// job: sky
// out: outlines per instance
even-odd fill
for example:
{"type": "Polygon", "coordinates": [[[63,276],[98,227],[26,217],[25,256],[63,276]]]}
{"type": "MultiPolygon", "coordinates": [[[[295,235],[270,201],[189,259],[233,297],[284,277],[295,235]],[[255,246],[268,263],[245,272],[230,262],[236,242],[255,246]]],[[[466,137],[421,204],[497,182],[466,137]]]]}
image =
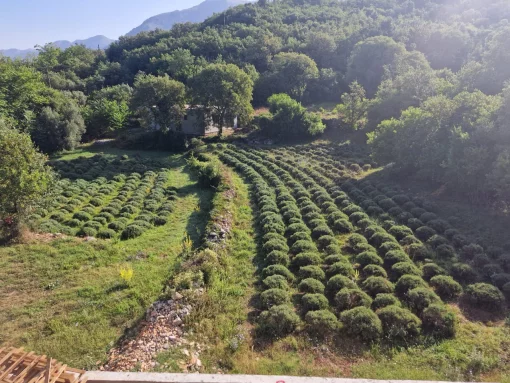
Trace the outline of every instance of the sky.
{"type": "Polygon", "coordinates": [[[158,14],[193,7],[204,0],[0,0],[0,49],[7,49],[11,48],[24,49],[32,48],[37,44],[43,44],[59,40],[70,40],[85,39],[97,35],[104,35],[112,39],[116,39],[142,23],[145,19],[158,14]]]}

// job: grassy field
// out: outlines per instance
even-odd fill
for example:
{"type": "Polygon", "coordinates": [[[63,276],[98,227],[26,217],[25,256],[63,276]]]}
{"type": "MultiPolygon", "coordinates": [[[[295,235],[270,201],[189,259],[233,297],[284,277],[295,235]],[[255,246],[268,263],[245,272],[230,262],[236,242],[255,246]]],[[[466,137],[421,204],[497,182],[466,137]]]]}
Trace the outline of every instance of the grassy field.
{"type": "MultiPolygon", "coordinates": [[[[171,175],[169,183],[178,190],[178,199],[166,225],[150,229],[138,238],[125,241],[119,239],[87,241],[76,237],[53,238],[48,235],[30,235],[26,243],[0,248],[0,294],[4,297],[0,302],[0,344],[19,346],[52,356],[75,367],[94,369],[105,360],[108,349],[115,345],[126,329],[132,328],[161,293],[174,274],[178,272],[183,239],[189,234],[197,248],[201,243],[206,225],[229,216],[231,231],[226,242],[214,248],[219,257],[221,266],[208,283],[206,293],[193,302],[194,309],[187,322],[191,340],[205,346],[200,356],[204,372],[213,373],[274,374],[385,379],[472,380],[510,382],[510,328],[501,321],[483,324],[467,319],[455,303],[449,305],[459,319],[456,338],[437,342],[432,340],[407,348],[393,348],[378,344],[370,346],[351,338],[342,336],[319,341],[301,330],[280,339],[268,339],[257,335],[255,331],[260,310],[257,306],[257,296],[261,292],[260,271],[264,266],[261,235],[256,219],[258,212],[248,180],[230,168],[223,167],[223,176],[229,180],[230,189],[218,193],[200,186],[182,156],[159,152],[127,151],[95,146],[84,147],[55,159],[68,161],[99,154],[112,159],[125,154],[167,161],[171,175]],[[120,268],[131,267],[135,274],[127,285],[120,277],[120,268]]],[[[181,372],[179,361],[186,358],[181,349],[173,349],[158,356],[157,372],[181,372]]],[[[335,236],[340,245],[345,245],[349,235],[339,234],[335,236]]],[[[373,170],[368,170],[364,176],[376,177],[373,170]]]]}
{"type": "Polygon", "coordinates": [[[24,346],[37,352],[43,352],[75,367],[93,368],[106,357],[106,352],[127,329],[143,316],[146,309],[161,293],[172,274],[184,237],[189,234],[195,244],[199,244],[209,216],[210,204],[213,194],[211,190],[200,188],[188,170],[182,157],[159,152],[150,153],[121,151],[104,147],[80,148],[59,158],[63,160],[70,160],[82,156],[90,157],[100,152],[112,157],[122,154],[138,154],[160,159],[169,159],[171,164],[171,184],[178,189],[178,198],[175,208],[166,225],[150,230],[138,238],[126,241],[112,240],[101,240],[86,242],[82,239],[68,237],[54,240],[46,236],[33,238],[29,243],[0,248],[0,294],[3,298],[0,302],[0,344],[7,345],[24,346]],[[127,265],[133,268],[134,276],[127,286],[120,278],[119,270],[127,265]]]}

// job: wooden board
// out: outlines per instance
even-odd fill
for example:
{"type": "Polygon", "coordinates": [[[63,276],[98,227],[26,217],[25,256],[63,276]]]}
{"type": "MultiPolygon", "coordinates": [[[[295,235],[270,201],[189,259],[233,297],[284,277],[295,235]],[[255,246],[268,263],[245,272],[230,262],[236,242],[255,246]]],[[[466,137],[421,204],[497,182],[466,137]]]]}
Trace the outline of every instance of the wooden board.
{"type": "Polygon", "coordinates": [[[20,348],[0,348],[0,383],[86,383],[85,371],[71,368],[53,359],[49,358],[45,355],[40,356],[36,355],[32,352],[27,352],[20,348]]]}

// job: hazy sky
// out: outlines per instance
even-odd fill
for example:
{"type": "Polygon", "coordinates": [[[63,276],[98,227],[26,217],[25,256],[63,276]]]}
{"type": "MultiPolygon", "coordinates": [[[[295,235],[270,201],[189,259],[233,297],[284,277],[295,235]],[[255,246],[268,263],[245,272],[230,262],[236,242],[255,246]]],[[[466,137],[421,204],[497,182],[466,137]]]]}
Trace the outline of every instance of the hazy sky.
{"type": "Polygon", "coordinates": [[[110,38],[115,39],[139,25],[146,19],[157,14],[180,9],[186,9],[198,4],[204,0],[0,0],[0,49],[16,48],[21,49],[33,48],[37,44],[42,44],[58,40],[68,40],[85,39],[97,35],[104,35],[110,38]]]}

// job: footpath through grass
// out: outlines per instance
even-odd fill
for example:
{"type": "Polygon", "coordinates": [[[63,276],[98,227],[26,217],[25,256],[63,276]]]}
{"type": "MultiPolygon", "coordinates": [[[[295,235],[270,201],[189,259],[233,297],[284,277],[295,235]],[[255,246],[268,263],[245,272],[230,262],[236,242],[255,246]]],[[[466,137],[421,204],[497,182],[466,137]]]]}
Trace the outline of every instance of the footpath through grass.
{"type": "Polygon", "coordinates": [[[23,346],[38,353],[44,353],[63,362],[78,368],[94,369],[97,363],[105,360],[108,349],[112,347],[125,330],[142,318],[147,308],[158,298],[172,274],[184,237],[188,234],[197,245],[208,220],[213,191],[201,188],[188,170],[182,157],[160,152],[140,152],[122,151],[102,147],[79,150],[62,156],[61,160],[70,160],[80,156],[92,156],[98,152],[113,156],[124,154],[170,159],[171,185],[179,189],[179,197],[166,225],[148,231],[138,238],[126,241],[112,240],[100,240],[88,242],[77,238],[65,238],[54,240],[38,235],[30,243],[0,248],[0,336],[0,346],[23,346]],[[134,272],[132,280],[126,284],[120,279],[120,268],[130,266],[134,272]]]}

